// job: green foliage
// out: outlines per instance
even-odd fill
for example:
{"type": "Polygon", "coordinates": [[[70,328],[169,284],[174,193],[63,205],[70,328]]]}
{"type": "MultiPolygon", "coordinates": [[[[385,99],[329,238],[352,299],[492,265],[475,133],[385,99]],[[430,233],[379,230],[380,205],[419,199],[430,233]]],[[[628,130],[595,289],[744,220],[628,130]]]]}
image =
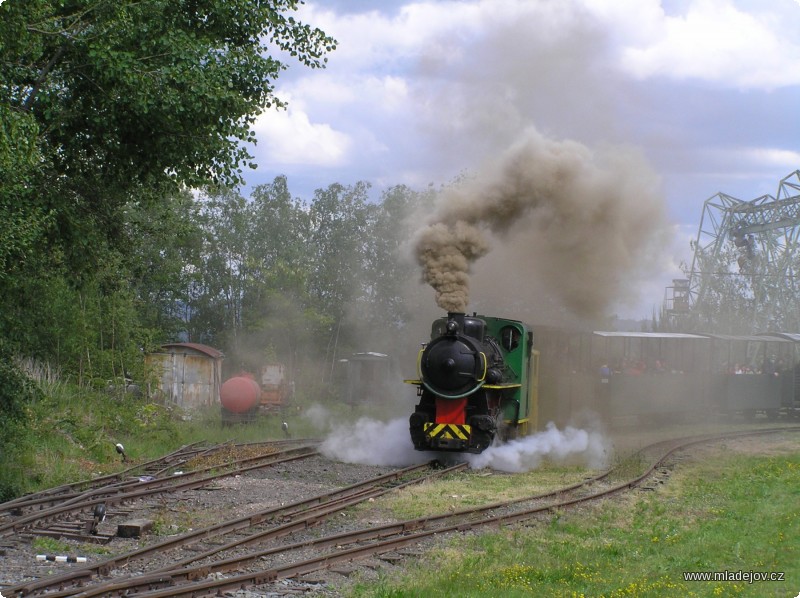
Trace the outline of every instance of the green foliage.
{"type": "Polygon", "coordinates": [[[309,68],[323,67],[324,55],[335,48],[335,41],[322,32],[287,15],[297,8],[293,0],[260,3],[243,0],[210,0],[199,2],[160,0],[133,1],[75,0],[68,2],[37,0],[29,2],[5,2],[1,9],[0,34],[6,58],[0,70],[0,87],[14,109],[35,115],[57,171],[88,181],[112,180],[117,184],[167,176],[193,185],[209,181],[239,181],[238,167],[250,158],[240,142],[255,141],[250,127],[262,108],[282,104],[273,94],[275,77],[287,66],[269,54],[278,48],[309,68]]]}
{"type": "Polygon", "coordinates": [[[0,282],[19,271],[22,264],[31,259],[49,223],[49,214],[33,201],[30,183],[36,176],[40,157],[36,142],[38,131],[37,123],[31,115],[13,111],[9,106],[0,101],[0,180],[4,181],[0,189],[0,282]]]}
{"type": "MultiPolygon", "coordinates": [[[[710,253],[698,255],[699,268],[704,278],[704,295],[692,314],[692,321],[686,324],[689,331],[705,331],[712,330],[719,333],[732,334],[750,334],[756,332],[752,329],[756,321],[755,316],[759,303],[764,300],[755,296],[753,282],[750,276],[738,272],[736,264],[736,251],[732,244],[724,246],[717,257],[710,253]]],[[[783,330],[779,325],[774,329],[783,330]]]]}
{"type": "MultiPolygon", "coordinates": [[[[291,195],[285,176],[242,196],[236,186],[247,163],[254,119],[264,108],[284,106],[274,94],[274,81],[290,60],[311,68],[323,66],[336,41],[291,16],[299,4],[293,0],[262,3],[245,0],[67,0],[9,0],[0,5],[0,212],[0,336],[15,353],[54,367],[78,396],[109,393],[126,402],[121,391],[126,377],[146,386],[143,355],[166,341],[185,340],[208,343],[224,351],[230,363],[247,362],[253,370],[269,360],[284,363],[298,383],[297,398],[328,396],[335,359],[353,350],[390,350],[387,331],[401,329],[408,317],[404,296],[415,269],[400,257],[410,229],[408,214],[432,197],[400,186],[387,191],[378,203],[371,199],[369,183],[333,184],[317,191],[308,203],[291,195]]],[[[69,410],[52,429],[94,458],[104,457],[108,430],[69,410]]],[[[172,433],[172,414],[143,411],[126,413],[129,429],[158,441],[172,433]]],[[[52,455],[56,445],[45,445],[41,453],[52,455]]]]}
{"type": "MultiPolygon", "coordinates": [[[[298,4],[293,0],[263,3],[240,0],[177,1],[35,0],[3,2],[0,6],[0,178],[0,290],[4,299],[0,332],[20,353],[58,362],[64,372],[94,384],[137,368],[135,352],[178,333],[201,270],[198,220],[193,217],[193,203],[179,189],[211,183],[241,183],[241,168],[251,159],[245,147],[253,141],[252,123],[265,107],[284,105],[274,94],[274,81],[287,64],[271,55],[277,52],[311,69],[323,66],[336,41],[291,16],[298,4]]],[[[222,320],[209,322],[210,327],[228,323],[222,320]]],[[[220,336],[222,327],[209,330],[220,336]]]]}
{"type": "Polygon", "coordinates": [[[386,328],[400,329],[408,317],[404,294],[415,278],[413,265],[403,258],[403,246],[410,234],[409,214],[431,197],[399,186],[385,192],[379,204],[368,200],[369,185],[362,182],[352,186],[336,184],[317,191],[310,205],[292,197],[285,177],[277,177],[272,183],[256,187],[247,200],[234,190],[221,188],[209,190],[197,200],[196,223],[202,239],[198,270],[203,277],[184,280],[193,290],[185,293],[188,314],[187,329],[189,338],[221,347],[230,361],[253,370],[269,359],[285,363],[293,373],[305,367],[319,367],[316,360],[324,358],[327,363],[337,355],[363,349],[390,350],[386,328]]]}
{"type": "Polygon", "coordinates": [[[60,381],[45,380],[37,386],[17,369],[12,370],[0,364],[0,382],[5,382],[3,388],[18,390],[12,397],[19,399],[23,394],[21,388],[30,388],[31,397],[23,404],[17,405],[14,418],[9,416],[5,406],[0,414],[4,435],[0,440],[0,503],[21,494],[89,478],[102,473],[109,473],[162,456],[182,446],[198,442],[223,443],[235,438],[237,442],[253,442],[271,438],[283,438],[280,421],[289,420],[294,437],[311,437],[316,433],[306,421],[296,416],[294,412],[283,414],[283,418],[260,418],[252,423],[231,427],[222,425],[218,406],[189,414],[107,388],[95,390],[60,381]],[[129,462],[124,464],[114,448],[118,441],[125,446],[129,462]]]}
{"type": "Polygon", "coordinates": [[[353,186],[334,184],[325,189],[318,189],[310,206],[311,231],[309,251],[312,255],[312,269],[309,279],[309,293],[319,311],[329,314],[337,321],[343,316],[348,305],[357,295],[360,286],[360,275],[364,259],[363,243],[367,236],[367,204],[369,185],[362,181],[353,186]]]}
{"type": "Polygon", "coordinates": [[[143,455],[160,454],[174,450],[178,441],[176,414],[161,406],[146,403],[143,399],[104,387],[95,390],[65,382],[40,384],[35,395],[24,405],[25,425],[14,428],[13,451],[4,451],[0,457],[0,467],[8,496],[91,477],[98,472],[122,467],[113,445],[120,441],[127,447],[130,458],[144,460],[143,455]]]}
{"type": "Polygon", "coordinates": [[[143,372],[143,357],[140,349],[147,340],[149,332],[139,326],[134,298],[129,289],[122,287],[108,289],[108,285],[114,286],[121,274],[115,270],[121,266],[112,255],[106,256],[103,270],[79,289],[74,288],[65,276],[53,275],[21,280],[12,288],[17,300],[6,305],[6,309],[0,317],[0,331],[18,347],[24,347],[27,354],[57,364],[62,371],[83,383],[104,386],[109,379],[120,378],[127,374],[141,376],[143,372]]]}
{"type": "Polygon", "coordinates": [[[19,436],[23,434],[28,421],[28,410],[31,405],[41,398],[41,392],[33,381],[26,376],[14,359],[9,347],[0,338],[0,429],[2,433],[0,437],[0,502],[7,499],[19,490],[18,478],[3,464],[18,458],[20,454],[19,436]]]}
{"type": "Polygon", "coordinates": [[[369,282],[362,287],[358,310],[373,328],[380,329],[387,324],[387,314],[391,314],[391,321],[398,327],[409,321],[411,314],[406,300],[407,292],[404,287],[419,278],[419,272],[406,247],[416,225],[411,215],[433,202],[433,191],[417,192],[403,185],[389,188],[383,193],[381,203],[370,206],[368,225],[369,233],[365,239],[365,269],[363,280],[369,282]]]}
{"type": "Polygon", "coordinates": [[[0,37],[5,59],[0,65],[0,173],[5,183],[0,192],[0,288],[5,300],[0,333],[19,353],[54,364],[68,377],[96,389],[129,375],[143,381],[142,354],[163,342],[182,338],[215,345],[235,360],[280,360],[296,373],[347,352],[386,342],[385,326],[400,328],[407,318],[403,296],[414,267],[398,258],[409,231],[407,216],[431,195],[393,187],[376,203],[369,199],[369,183],[335,184],[316,191],[310,203],[291,196],[285,176],[257,188],[246,199],[232,185],[241,182],[241,167],[250,159],[244,148],[253,141],[251,124],[264,107],[284,105],[274,94],[274,81],[290,59],[310,68],[321,67],[336,44],[330,37],[290,16],[298,4],[292,0],[264,3],[235,0],[180,1],[36,0],[0,5],[0,37]],[[186,190],[188,185],[206,190],[197,199],[186,190]]]}
{"type": "Polygon", "coordinates": [[[185,327],[185,306],[189,305],[195,288],[201,276],[203,262],[201,256],[203,233],[199,219],[199,206],[189,191],[176,192],[169,189],[162,192],[144,190],[125,208],[125,230],[127,250],[124,257],[126,275],[132,296],[141,331],[147,337],[142,339],[142,348],[151,349],[157,342],[175,338],[185,327]]]}

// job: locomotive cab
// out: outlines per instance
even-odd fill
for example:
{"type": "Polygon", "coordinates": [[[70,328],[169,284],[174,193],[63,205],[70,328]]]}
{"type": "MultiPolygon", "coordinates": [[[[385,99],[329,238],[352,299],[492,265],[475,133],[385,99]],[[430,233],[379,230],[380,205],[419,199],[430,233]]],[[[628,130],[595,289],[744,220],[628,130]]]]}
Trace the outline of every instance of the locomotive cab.
{"type": "MultiPolygon", "coordinates": [[[[423,345],[418,356],[418,380],[406,380],[418,386],[419,403],[410,418],[410,434],[416,450],[435,450],[479,453],[492,444],[500,428],[507,428],[509,423],[515,429],[519,426],[521,413],[519,395],[522,384],[519,368],[515,369],[507,359],[509,353],[528,354],[522,361],[529,362],[530,342],[524,348],[519,345],[524,331],[520,323],[504,320],[502,329],[490,331],[487,318],[450,312],[446,317],[433,322],[430,342],[423,345]]],[[[526,399],[523,416],[528,412],[526,399]]]]}

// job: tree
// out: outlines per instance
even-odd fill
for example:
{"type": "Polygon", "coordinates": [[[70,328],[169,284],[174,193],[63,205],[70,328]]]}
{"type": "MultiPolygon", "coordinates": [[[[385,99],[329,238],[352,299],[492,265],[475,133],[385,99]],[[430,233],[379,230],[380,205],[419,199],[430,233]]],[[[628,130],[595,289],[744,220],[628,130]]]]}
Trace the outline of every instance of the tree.
{"type": "Polygon", "coordinates": [[[128,275],[135,298],[140,325],[155,342],[174,340],[186,331],[191,299],[191,290],[196,287],[202,274],[203,264],[201,255],[205,233],[199,213],[201,205],[189,191],[170,191],[165,194],[129,203],[125,211],[125,226],[128,250],[126,254],[128,275]]]}
{"type": "Polygon", "coordinates": [[[38,129],[36,122],[30,115],[18,113],[11,110],[9,106],[0,103],[0,179],[3,183],[0,187],[0,283],[14,273],[35,252],[37,240],[41,238],[48,225],[48,214],[40,207],[27,201],[31,195],[30,189],[32,180],[36,177],[41,156],[35,142],[38,129]]]}
{"type": "Polygon", "coordinates": [[[757,303],[749,276],[735,271],[736,251],[731,245],[725,245],[716,257],[710,251],[698,255],[699,270],[703,279],[704,293],[703,300],[692,310],[690,330],[694,332],[713,332],[729,334],[750,334],[760,331],[752,329],[756,320],[754,316],[757,303]]]}
{"type": "Polygon", "coordinates": [[[380,203],[370,205],[364,267],[364,287],[359,298],[358,312],[369,330],[376,331],[376,335],[384,339],[386,326],[396,330],[410,319],[406,302],[408,294],[407,285],[418,285],[419,271],[405,245],[412,236],[413,224],[409,219],[412,213],[425,203],[433,200],[433,191],[418,192],[400,184],[384,191],[380,203]]]}
{"type": "Polygon", "coordinates": [[[274,80],[286,65],[271,55],[284,50],[311,69],[324,65],[323,55],[336,47],[333,39],[286,14],[298,8],[296,0],[274,0],[268,3],[244,0],[9,0],[0,9],[0,29],[4,58],[0,71],[0,88],[4,102],[15,112],[34,115],[54,170],[69,179],[90,182],[111,181],[125,187],[128,182],[173,179],[197,186],[210,181],[232,183],[239,182],[239,167],[250,158],[242,143],[254,141],[251,125],[264,107],[284,105],[274,94],[274,80]]]}
{"type": "Polygon", "coordinates": [[[131,208],[146,215],[149,201],[160,202],[188,187],[241,181],[241,170],[251,159],[244,143],[255,142],[251,125],[264,108],[284,106],[274,94],[274,80],[287,66],[278,53],[311,68],[322,67],[336,41],[290,15],[299,5],[296,0],[277,0],[267,3],[248,0],[8,0],[0,5],[0,185],[0,290],[4,299],[0,333],[13,339],[19,350],[29,353],[45,346],[25,342],[46,337],[45,325],[31,315],[45,311],[48,322],[59,318],[44,302],[43,285],[53,284],[53,294],[71,293],[61,283],[86,299],[85,305],[101,305],[119,291],[119,299],[133,300],[124,288],[137,267],[131,263],[129,252],[143,249],[129,238],[131,208]]]}
{"type": "Polygon", "coordinates": [[[189,322],[189,338],[196,342],[215,342],[233,350],[236,346],[236,340],[242,328],[242,307],[245,291],[251,274],[248,265],[248,231],[250,224],[249,207],[245,199],[235,189],[221,188],[201,196],[199,214],[204,232],[204,239],[201,254],[202,263],[197,285],[192,289],[189,306],[192,313],[189,322]]]}
{"type": "Polygon", "coordinates": [[[19,479],[24,472],[12,471],[19,449],[19,433],[26,423],[27,417],[26,408],[32,403],[41,399],[41,392],[15,361],[12,350],[0,338],[0,428],[3,432],[0,436],[0,464],[0,503],[9,500],[18,494],[19,479]]]}
{"type": "Polygon", "coordinates": [[[309,282],[309,291],[318,309],[337,321],[343,317],[352,303],[360,294],[363,284],[364,267],[368,236],[368,198],[369,184],[362,181],[352,186],[346,186],[336,183],[325,189],[317,189],[310,207],[311,233],[309,250],[313,257],[313,267],[309,282]]]}
{"type": "Polygon", "coordinates": [[[274,94],[274,80],[287,65],[270,55],[283,50],[311,69],[324,65],[323,55],[336,47],[331,37],[286,15],[297,8],[297,1],[285,0],[263,3],[247,0],[29,0],[11,0],[0,6],[0,39],[4,59],[0,64],[0,108],[6,140],[3,145],[22,155],[40,152],[36,177],[27,181],[25,194],[19,187],[4,190],[15,204],[35,213],[54,216],[49,241],[62,243],[71,269],[94,268],[91,256],[98,228],[111,240],[120,232],[121,209],[141,185],[152,188],[167,180],[196,187],[210,182],[234,184],[241,180],[241,166],[251,158],[242,142],[255,142],[251,126],[264,107],[284,105],[274,94]]]}
{"type": "Polygon", "coordinates": [[[263,359],[266,353],[290,366],[291,371],[296,371],[300,354],[313,353],[313,338],[329,324],[329,318],[313,309],[308,290],[308,283],[312,267],[312,255],[308,247],[310,236],[310,220],[308,211],[302,201],[291,196],[285,176],[279,176],[271,183],[256,187],[251,194],[248,265],[252,274],[244,300],[244,327],[247,335],[242,347],[250,354],[263,359]]]}

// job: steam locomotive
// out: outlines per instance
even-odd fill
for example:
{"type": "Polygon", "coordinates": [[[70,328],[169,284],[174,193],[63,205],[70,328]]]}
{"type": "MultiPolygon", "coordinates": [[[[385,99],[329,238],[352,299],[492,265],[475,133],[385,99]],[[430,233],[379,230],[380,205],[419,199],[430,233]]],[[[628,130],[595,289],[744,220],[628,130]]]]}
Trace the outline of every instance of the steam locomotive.
{"type": "Polygon", "coordinates": [[[538,354],[533,348],[533,333],[520,321],[484,316],[449,313],[433,322],[430,342],[424,344],[418,353],[417,368],[418,379],[404,381],[416,385],[419,402],[410,418],[410,433],[416,450],[429,450],[479,453],[491,445],[496,437],[507,440],[526,434],[529,426],[536,428],[538,354]]]}
{"type": "Polygon", "coordinates": [[[481,453],[496,440],[507,441],[537,429],[539,420],[563,426],[587,417],[611,426],[640,426],[703,421],[721,417],[727,419],[800,418],[800,333],[767,333],[756,335],[693,334],[657,332],[616,332],[566,329],[544,326],[533,327],[515,320],[450,312],[432,323],[430,341],[422,345],[417,358],[417,379],[404,381],[417,386],[418,403],[410,417],[410,436],[416,450],[481,453]]]}

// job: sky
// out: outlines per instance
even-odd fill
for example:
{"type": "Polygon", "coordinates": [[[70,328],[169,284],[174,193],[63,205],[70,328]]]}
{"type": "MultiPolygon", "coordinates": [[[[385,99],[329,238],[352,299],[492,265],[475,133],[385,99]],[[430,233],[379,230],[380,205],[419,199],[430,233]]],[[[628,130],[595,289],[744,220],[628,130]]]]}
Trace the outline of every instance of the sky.
{"type": "Polygon", "coordinates": [[[765,194],[776,195],[780,180],[800,168],[800,17],[800,0],[491,0],[425,1],[307,0],[296,16],[338,39],[338,48],[328,56],[327,68],[314,70],[290,62],[277,81],[276,94],[288,102],[288,110],[267,110],[256,122],[257,145],[250,149],[259,168],[244,173],[248,187],[271,182],[277,175],[286,175],[292,195],[310,201],[316,188],[369,181],[377,198],[382,190],[402,183],[416,189],[445,185],[461,174],[474,172],[518,142],[524,131],[534,131],[555,143],[573,141],[600,153],[615,148],[639,154],[654,188],[647,191],[660,197],[674,234],[664,245],[660,261],[639,284],[639,298],[615,310],[620,317],[647,318],[664,301],[664,288],[683,276],[679,264],[692,260],[689,240],[697,235],[704,201],[720,192],[748,201],[765,194]]]}

